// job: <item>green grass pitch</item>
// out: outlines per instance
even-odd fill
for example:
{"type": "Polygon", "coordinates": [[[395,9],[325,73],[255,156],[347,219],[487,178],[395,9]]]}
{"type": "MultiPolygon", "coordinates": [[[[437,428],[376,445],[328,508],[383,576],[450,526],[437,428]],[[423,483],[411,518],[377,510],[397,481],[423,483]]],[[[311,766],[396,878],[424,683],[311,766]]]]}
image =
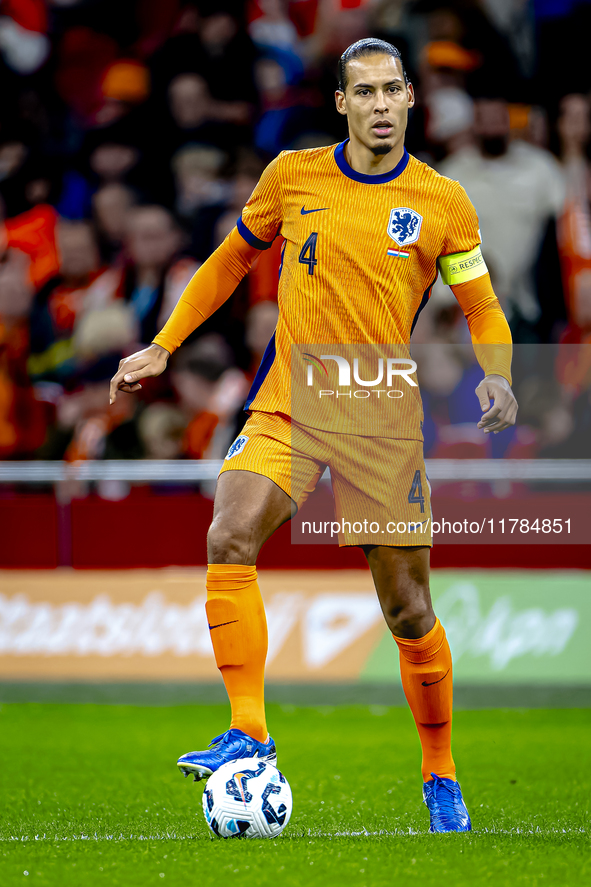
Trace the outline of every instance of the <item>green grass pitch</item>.
{"type": "Polygon", "coordinates": [[[420,751],[410,713],[406,709],[374,707],[301,708],[269,705],[269,724],[278,746],[279,765],[291,783],[295,807],[288,829],[275,841],[221,841],[210,836],[201,813],[201,785],[182,779],[175,766],[177,755],[203,745],[227,726],[227,706],[133,707],[129,706],[9,704],[0,708],[0,882],[4,887],[42,885],[197,885],[316,885],[346,887],[409,885],[591,885],[590,801],[591,795],[591,710],[509,710],[459,711],[455,717],[454,754],[475,831],[470,834],[428,835],[428,814],[421,802],[420,751]]]}

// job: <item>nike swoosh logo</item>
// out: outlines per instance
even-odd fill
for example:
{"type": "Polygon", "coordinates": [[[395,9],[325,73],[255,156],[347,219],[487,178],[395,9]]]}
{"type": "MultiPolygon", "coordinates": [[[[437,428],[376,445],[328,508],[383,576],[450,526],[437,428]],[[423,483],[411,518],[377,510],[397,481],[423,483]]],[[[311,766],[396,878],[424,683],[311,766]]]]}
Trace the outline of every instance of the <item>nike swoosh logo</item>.
{"type": "Polygon", "coordinates": [[[212,630],[216,628],[221,627],[232,624],[236,623],[240,620],[233,620],[233,621],[222,623],[212,626],[208,624],[208,629],[212,630]]]}
{"type": "Polygon", "coordinates": [[[427,682],[423,681],[421,686],[427,687],[442,681],[446,677],[450,670],[449,668],[442,678],[432,682],[427,682]]]}
{"type": "Polygon", "coordinates": [[[301,209],[301,215],[304,215],[321,211],[325,211],[331,209],[327,207],[309,210],[306,210],[304,206],[301,209]]]}

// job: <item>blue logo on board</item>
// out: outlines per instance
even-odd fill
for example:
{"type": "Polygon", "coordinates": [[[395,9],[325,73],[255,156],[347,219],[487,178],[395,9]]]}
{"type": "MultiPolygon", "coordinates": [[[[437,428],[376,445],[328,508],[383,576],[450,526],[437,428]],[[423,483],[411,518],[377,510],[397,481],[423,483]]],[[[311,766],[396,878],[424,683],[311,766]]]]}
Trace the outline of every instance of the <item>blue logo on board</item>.
{"type": "Polygon", "coordinates": [[[387,231],[391,239],[400,247],[409,245],[416,242],[419,238],[423,217],[416,211],[407,207],[399,207],[391,210],[387,231]]]}

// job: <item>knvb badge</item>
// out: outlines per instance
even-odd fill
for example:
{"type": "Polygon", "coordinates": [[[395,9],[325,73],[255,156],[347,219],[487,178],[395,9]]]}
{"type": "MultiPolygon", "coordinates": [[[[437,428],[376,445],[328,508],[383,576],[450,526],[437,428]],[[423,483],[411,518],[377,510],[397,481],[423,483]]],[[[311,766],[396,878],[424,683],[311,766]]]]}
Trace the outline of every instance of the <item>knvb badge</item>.
{"type": "Polygon", "coordinates": [[[399,207],[391,209],[387,230],[388,235],[397,245],[397,249],[388,248],[387,254],[392,257],[408,258],[410,254],[401,248],[410,245],[418,241],[422,224],[423,218],[419,213],[412,209],[407,207],[399,207]]]}
{"type": "Polygon", "coordinates": [[[225,460],[229,460],[240,453],[244,448],[249,439],[247,435],[240,435],[231,445],[226,456],[225,455],[225,460]]]}

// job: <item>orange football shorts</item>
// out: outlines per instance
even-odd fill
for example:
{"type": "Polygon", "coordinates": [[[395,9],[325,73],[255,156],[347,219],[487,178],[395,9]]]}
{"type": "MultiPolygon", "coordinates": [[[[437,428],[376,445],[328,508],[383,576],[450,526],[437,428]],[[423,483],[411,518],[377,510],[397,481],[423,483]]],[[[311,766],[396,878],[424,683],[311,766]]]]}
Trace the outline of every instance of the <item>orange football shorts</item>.
{"type": "Polygon", "coordinates": [[[340,546],[361,545],[432,546],[430,487],[426,476],[422,440],[401,440],[332,432],[311,428],[294,422],[284,414],[253,411],[240,434],[228,449],[220,474],[234,470],[249,471],[269,478],[291,497],[298,509],[303,505],[328,467],[335,501],[335,520],[339,523],[338,540],[340,546]]]}

